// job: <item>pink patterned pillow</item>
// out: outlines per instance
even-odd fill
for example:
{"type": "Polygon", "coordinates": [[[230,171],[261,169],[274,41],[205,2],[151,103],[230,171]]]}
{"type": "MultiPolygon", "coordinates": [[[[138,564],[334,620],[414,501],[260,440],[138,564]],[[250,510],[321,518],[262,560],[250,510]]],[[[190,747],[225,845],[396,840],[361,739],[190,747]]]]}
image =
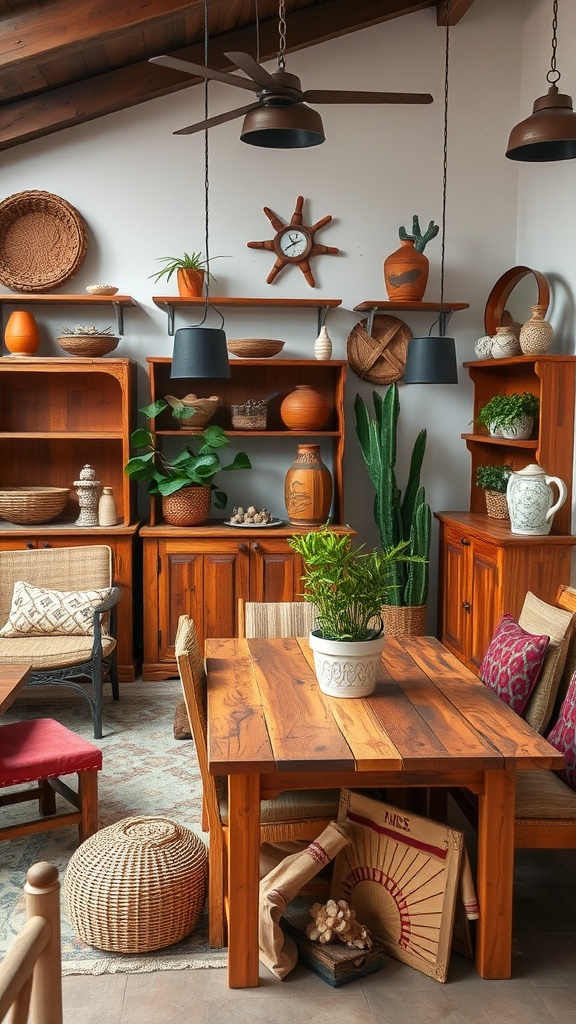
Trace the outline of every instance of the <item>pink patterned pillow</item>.
{"type": "Polygon", "coordinates": [[[500,620],[481,665],[480,674],[482,681],[519,715],[521,715],[540,674],[550,637],[546,635],[535,635],[528,633],[520,627],[512,615],[505,613],[500,620]]]}
{"type": "Polygon", "coordinates": [[[547,737],[549,742],[565,755],[566,767],[563,774],[569,785],[576,790],[576,671],[571,679],[566,696],[562,704],[557,722],[547,737]]]}

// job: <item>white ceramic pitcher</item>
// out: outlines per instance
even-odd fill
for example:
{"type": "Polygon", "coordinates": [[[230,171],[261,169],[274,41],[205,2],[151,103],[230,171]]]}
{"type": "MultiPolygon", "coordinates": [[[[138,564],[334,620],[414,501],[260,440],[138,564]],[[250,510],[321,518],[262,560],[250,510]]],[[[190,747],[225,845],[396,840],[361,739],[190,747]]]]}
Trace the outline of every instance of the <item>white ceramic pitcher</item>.
{"type": "Polygon", "coordinates": [[[557,510],[562,507],[567,497],[567,487],[560,478],[547,475],[544,469],[538,465],[532,463],[521,470],[512,473],[508,481],[506,496],[508,503],[512,533],[526,535],[548,535],[551,529],[553,517],[557,510]],[[555,504],[552,484],[557,486],[559,494],[558,499],[555,504]]]}

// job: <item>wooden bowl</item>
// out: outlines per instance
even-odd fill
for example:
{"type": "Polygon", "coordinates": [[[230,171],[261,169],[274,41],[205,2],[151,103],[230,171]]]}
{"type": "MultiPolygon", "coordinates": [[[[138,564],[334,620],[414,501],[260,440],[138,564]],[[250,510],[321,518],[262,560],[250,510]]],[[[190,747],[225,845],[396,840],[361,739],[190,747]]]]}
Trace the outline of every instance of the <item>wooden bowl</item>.
{"type": "Polygon", "coordinates": [[[180,429],[184,431],[195,432],[201,431],[213,417],[218,407],[219,401],[219,396],[212,396],[208,398],[199,398],[192,393],[178,400],[188,408],[193,408],[195,412],[194,416],[189,419],[179,420],[180,429]]]}
{"type": "Polygon", "coordinates": [[[6,487],[0,489],[0,518],[15,524],[41,524],[49,522],[57,517],[64,509],[70,493],[71,488],[34,486],[6,487]]]}
{"type": "Polygon", "coordinates": [[[91,358],[103,356],[114,350],[118,346],[119,338],[109,335],[79,335],[69,335],[57,337],[56,340],[60,347],[69,354],[78,357],[87,357],[91,358]]]}
{"type": "Polygon", "coordinates": [[[251,338],[244,338],[240,339],[228,339],[227,344],[228,350],[235,355],[242,358],[267,358],[277,354],[284,348],[284,342],[279,340],[251,338]]]}

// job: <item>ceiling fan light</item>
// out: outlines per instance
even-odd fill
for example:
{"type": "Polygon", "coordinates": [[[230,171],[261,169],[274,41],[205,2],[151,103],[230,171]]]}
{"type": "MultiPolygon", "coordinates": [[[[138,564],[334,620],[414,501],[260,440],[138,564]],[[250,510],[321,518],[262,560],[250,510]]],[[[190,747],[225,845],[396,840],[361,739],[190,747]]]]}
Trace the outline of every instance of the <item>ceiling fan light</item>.
{"type": "Polygon", "coordinates": [[[547,94],[535,100],[532,114],[513,128],[510,134],[506,155],[509,159],[530,162],[547,162],[576,158],[576,114],[573,109],[572,99],[569,95],[559,93],[556,85],[551,85],[547,94]]]}
{"type": "Polygon", "coordinates": [[[312,147],[325,142],[325,136],[321,117],[317,112],[303,103],[298,103],[288,106],[261,106],[247,113],[244,120],[240,138],[245,143],[263,148],[291,149],[312,147]]]}

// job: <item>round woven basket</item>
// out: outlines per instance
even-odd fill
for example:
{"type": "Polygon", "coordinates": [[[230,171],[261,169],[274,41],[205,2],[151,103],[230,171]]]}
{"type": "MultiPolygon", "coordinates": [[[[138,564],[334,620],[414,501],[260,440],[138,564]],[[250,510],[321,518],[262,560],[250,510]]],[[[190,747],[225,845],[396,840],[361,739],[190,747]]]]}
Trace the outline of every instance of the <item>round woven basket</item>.
{"type": "Polygon", "coordinates": [[[501,492],[489,489],[485,489],[484,493],[487,513],[489,517],[505,520],[509,520],[509,511],[506,493],[501,492]]]}
{"type": "Polygon", "coordinates": [[[367,332],[367,320],[363,320],[354,326],[347,339],[347,355],[350,366],[361,379],[377,384],[389,384],[399,379],[404,374],[408,343],[412,336],[410,329],[401,319],[387,315],[376,315],[373,320],[372,335],[367,332]]]}
{"type": "Polygon", "coordinates": [[[257,339],[245,338],[243,339],[228,339],[227,345],[228,350],[238,357],[245,358],[269,358],[279,353],[284,348],[284,342],[279,340],[267,339],[257,339]]]}
{"type": "Polygon", "coordinates": [[[17,525],[36,524],[46,523],[56,518],[65,508],[71,488],[32,486],[27,487],[5,487],[0,490],[0,518],[17,525]]]}
{"type": "Polygon", "coordinates": [[[8,197],[0,203],[0,281],[15,291],[34,292],[49,291],[65,283],[78,271],[84,259],[87,247],[87,231],[83,219],[71,204],[56,195],[42,191],[25,191],[8,197]]]}
{"type": "Polygon", "coordinates": [[[118,346],[119,338],[109,335],[97,335],[89,334],[85,335],[75,334],[73,335],[66,335],[57,337],[56,340],[60,347],[69,354],[78,357],[87,357],[91,358],[103,356],[114,350],[118,346]]]}
{"type": "Polygon", "coordinates": [[[162,513],[165,522],[170,525],[179,526],[187,526],[200,525],[208,519],[211,507],[211,490],[210,486],[193,485],[182,489],[169,495],[161,497],[162,513]]]}
{"type": "Polygon", "coordinates": [[[424,636],[426,632],[426,605],[416,606],[403,606],[383,605],[381,613],[384,624],[384,633],[386,637],[397,638],[408,636],[424,636]]]}
{"type": "Polygon", "coordinates": [[[99,831],[86,840],[72,855],[65,876],[63,889],[71,922],[82,941],[103,950],[124,953],[140,953],[165,947],[181,940],[195,928],[204,904],[207,878],[207,853],[204,843],[190,830],[162,817],[128,817],[99,831]]]}

